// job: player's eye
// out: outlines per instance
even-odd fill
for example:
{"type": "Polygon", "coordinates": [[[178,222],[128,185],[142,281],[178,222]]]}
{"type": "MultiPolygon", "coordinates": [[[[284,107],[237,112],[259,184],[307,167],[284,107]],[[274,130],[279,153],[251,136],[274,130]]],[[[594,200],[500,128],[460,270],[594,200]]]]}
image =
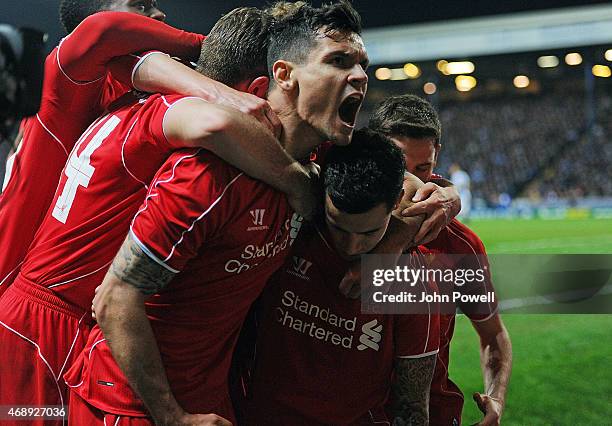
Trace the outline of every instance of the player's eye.
{"type": "Polygon", "coordinates": [[[346,67],[348,62],[346,58],[343,56],[335,56],[334,58],[333,56],[332,62],[335,66],[344,67],[346,67]]]}

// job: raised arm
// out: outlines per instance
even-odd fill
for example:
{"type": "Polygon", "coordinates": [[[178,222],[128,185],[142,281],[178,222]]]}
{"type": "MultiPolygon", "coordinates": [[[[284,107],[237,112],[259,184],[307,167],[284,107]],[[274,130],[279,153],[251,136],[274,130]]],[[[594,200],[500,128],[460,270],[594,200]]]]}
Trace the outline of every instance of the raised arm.
{"type": "Polygon", "coordinates": [[[173,55],[194,61],[198,58],[204,36],[179,30],[161,22],[153,19],[135,14],[123,12],[101,12],[88,17],[67,37],[63,40],[58,51],[59,63],[67,77],[78,82],[88,82],[104,76],[109,63],[113,58],[154,49],[158,49],[173,55]]]}
{"type": "Polygon", "coordinates": [[[393,395],[393,413],[394,417],[392,425],[396,426],[418,425],[420,426],[429,424],[429,400],[430,388],[435,366],[437,354],[434,354],[419,358],[396,358],[394,369],[395,377],[392,387],[393,395]]]}
{"type": "Polygon", "coordinates": [[[281,130],[280,122],[266,100],[254,95],[236,90],[201,74],[177,61],[162,52],[149,52],[138,63],[131,74],[131,81],[125,82],[142,91],[152,93],[174,93],[189,96],[196,96],[212,103],[235,108],[254,117],[265,125],[277,136],[281,130]]]}
{"type": "Polygon", "coordinates": [[[294,209],[303,216],[309,218],[313,216],[318,204],[315,187],[315,180],[306,169],[288,155],[275,138],[263,125],[253,118],[234,109],[208,103],[196,98],[183,100],[169,110],[164,120],[164,132],[168,140],[177,147],[203,147],[253,177],[263,181],[287,195],[289,201],[294,209]]]}
{"type": "Polygon", "coordinates": [[[418,215],[425,214],[426,218],[419,231],[414,238],[416,244],[419,245],[425,244],[434,240],[442,229],[448,225],[451,221],[461,210],[461,201],[458,192],[450,182],[442,178],[427,183],[421,188],[417,192],[411,200],[412,205],[403,207],[402,212],[402,216],[407,217],[418,215]]]}
{"type": "Polygon", "coordinates": [[[94,300],[94,306],[98,323],[102,330],[116,362],[127,378],[132,388],[142,400],[156,424],[169,425],[216,425],[223,426],[232,425],[228,421],[214,414],[191,414],[184,411],[179,405],[172,393],[161,359],[160,353],[150,324],[146,316],[144,304],[145,298],[161,290],[171,281],[175,274],[154,261],[144,253],[131,236],[128,236],[114,260],[94,300]]]}
{"type": "Polygon", "coordinates": [[[512,367],[512,348],[509,335],[498,313],[485,321],[471,321],[480,338],[480,354],[484,383],[484,393],[474,393],[473,398],[484,415],[484,419],[477,425],[482,426],[495,426],[500,424],[502,413],[505,403],[505,398],[512,367]]]}

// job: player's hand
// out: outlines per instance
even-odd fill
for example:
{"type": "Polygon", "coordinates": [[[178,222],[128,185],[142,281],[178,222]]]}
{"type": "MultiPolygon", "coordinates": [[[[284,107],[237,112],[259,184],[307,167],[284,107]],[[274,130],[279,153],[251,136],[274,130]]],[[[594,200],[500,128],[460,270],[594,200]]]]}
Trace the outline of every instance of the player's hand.
{"type": "Polygon", "coordinates": [[[479,393],[474,393],[473,398],[481,411],[486,416],[478,423],[474,426],[499,426],[500,424],[503,405],[501,401],[488,395],[479,393]]]}
{"type": "Polygon", "coordinates": [[[231,422],[224,418],[215,414],[192,414],[186,413],[175,420],[167,424],[167,426],[232,426],[231,422]]]}
{"type": "Polygon", "coordinates": [[[429,181],[417,191],[412,200],[416,203],[401,212],[401,215],[405,217],[425,214],[426,218],[414,238],[415,245],[420,245],[425,244],[434,240],[442,229],[448,225],[461,209],[461,202],[458,193],[454,187],[443,188],[429,181]]]}
{"type": "Polygon", "coordinates": [[[300,165],[296,161],[296,170],[292,173],[296,176],[290,180],[295,180],[295,184],[291,185],[291,192],[287,194],[287,199],[294,211],[303,217],[308,220],[312,220],[321,207],[321,191],[319,183],[320,166],[312,162],[304,166],[300,165]]]}
{"type": "Polygon", "coordinates": [[[281,123],[276,114],[271,108],[267,100],[263,99],[251,94],[243,92],[224,86],[220,86],[215,103],[234,108],[255,118],[263,124],[279,139],[282,128],[281,123]]]}

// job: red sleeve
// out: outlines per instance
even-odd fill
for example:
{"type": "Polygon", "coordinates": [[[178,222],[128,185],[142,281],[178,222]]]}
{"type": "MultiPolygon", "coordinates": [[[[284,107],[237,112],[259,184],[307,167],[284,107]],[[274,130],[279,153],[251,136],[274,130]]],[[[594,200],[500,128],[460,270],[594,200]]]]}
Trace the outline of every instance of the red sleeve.
{"type": "Polygon", "coordinates": [[[113,58],[154,49],[158,49],[173,55],[191,60],[197,60],[204,36],[174,28],[157,20],[131,13],[121,12],[99,12],[87,18],[67,37],[61,42],[58,51],[59,64],[67,77],[73,80],[83,82],[92,81],[102,77],[106,72],[108,64],[113,58]]]}
{"type": "Polygon", "coordinates": [[[440,330],[439,315],[437,311],[430,314],[412,314],[396,315],[394,319],[395,353],[395,357],[404,358],[417,358],[437,353],[439,348],[440,330]]]}
{"type": "Polygon", "coordinates": [[[439,304],[435,303],[428,303],[429,312],[425,313],[394,315],[394,331],[395,357],[404,358],[417,358],[426,356],[437,353],[439,349],[440,329],[439,304]]]}
{"type": "Polygon", "coordinates": [[[141,62],[143,57],[147,56],[147,54],[134,54],[118,57],[109,62],[108,67],[111,74],[111,78],[123,85],[127,86],[131,89],[133,85],[132,76],[135,69],[141,62]]]}
{"type": "MultiPolygon", "coordinates": [[[[423,309],[417,309],[417,313],[397,315],[393,316],[394,330],[394,353],[395,357],[404,358],[417,358],[426,356],[437,353],[439,349],[440,331],[440,320],[439,316],[440,306],[438,303],[422,303],[423,309]]],[[[422,252],[417,249],[410,250],[411,262],[411,266],[414,260],[415,264],[411,267],[424,264],[424,258],[422,252]]],[[[425,291],[429,293],[438,290],[435,283],[428,281],[421,281],[419,285],[420,291],[425,291]]]]}
{"type": "Polygon", "coordinates": [[[99,103],[100,107],[104,110],[108,110],[113,102],[130,91],[132,88],[130,84],[126,84],[120,81],[115,79],[109,74],[106,77],[105,83],[102,88],[102,91],[99,103]]]}
{"type": "Polygon", "coordinates": [[[145,252],[154,260],[173,272],[179,272],[191,258],[195,257],[203,244],[214,235],[227,219],[228,213],[222,211],[221,202],[222,198],[231,196],[230,188],[239,175],[212,154],[200,149],[186,149],[174,152],[160,169],[153,182],[143,205],[135,216],[131,226],[131,235],[145,252]]]}

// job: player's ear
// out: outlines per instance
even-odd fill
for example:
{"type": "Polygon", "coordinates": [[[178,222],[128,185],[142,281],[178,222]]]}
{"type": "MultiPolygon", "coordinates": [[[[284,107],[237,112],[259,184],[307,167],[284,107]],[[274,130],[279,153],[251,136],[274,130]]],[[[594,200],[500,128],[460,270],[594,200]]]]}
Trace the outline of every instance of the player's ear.
{"type": "Polygon", "coordinates": [[[250,83],[248,87],[247,92],[263,99],[266,99],[268,91],[269,85],[269,78],[266,76],[261,76],[256,78],[250,83]]]}
{"type": "Polygon", "coordinates": [[[434,146],[435,150],[435,154],[434,161],[437,163],[438,156],[442,146],[439,142],[436,142],[434,146]]]}
{"type": "Polygon", "coordinates": [[[295,80],[293,64],[291,62],[283,60],[277,60],[272,67],[272,72],[275,82],[282,90],[289,91],[293,90],[297,85],[297,81],[295,80]]]}

